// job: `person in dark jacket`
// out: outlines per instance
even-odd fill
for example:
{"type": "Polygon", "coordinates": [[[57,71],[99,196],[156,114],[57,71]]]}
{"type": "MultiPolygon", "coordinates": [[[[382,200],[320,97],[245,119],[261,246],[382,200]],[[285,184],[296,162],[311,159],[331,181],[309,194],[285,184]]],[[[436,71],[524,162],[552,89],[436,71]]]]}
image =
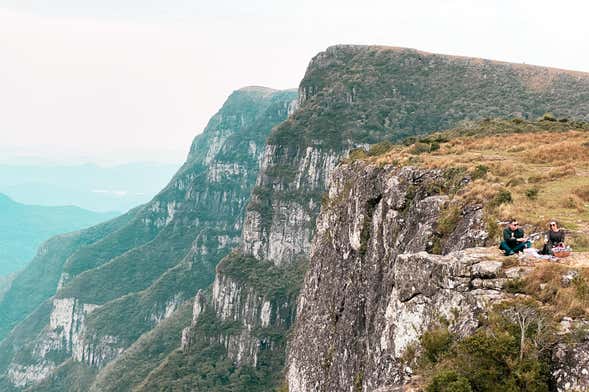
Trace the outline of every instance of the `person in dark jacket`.
{"type": "Polygon", "coordinates": [[[524,237],[524,231],[520,228],[518,223],[516,219],[511,219],[508,225],[503,232],[503,240],[500,245],[499,248],[504,251],[506,256],[512,255],[516,253],[522,252],[526,248],[531,247],[531,243],[528,238],[524,237]]]}
{"type": "Polygon", "coordinates": [[[547,255],[552,255],[552,248],[559,246],[564,246],[565,238],[565,234],[563,230],[559,228],[556,221],[551,221],[549,224],[549,229],[545,236],[545,243],[541,253],[547,255]]]}

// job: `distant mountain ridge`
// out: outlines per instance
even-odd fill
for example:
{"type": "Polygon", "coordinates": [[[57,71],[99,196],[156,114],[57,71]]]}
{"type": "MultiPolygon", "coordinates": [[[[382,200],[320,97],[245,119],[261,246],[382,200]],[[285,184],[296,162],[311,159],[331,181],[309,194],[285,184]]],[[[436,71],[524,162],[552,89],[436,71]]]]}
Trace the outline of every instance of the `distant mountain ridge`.
{"type": "Polygon", "coordinates": [[[116,211],[122,213],[148,201],[163,188],[180,166],[174,164],[146,163],[137,162],[114,166],[100,166],[93,164],[88,164],[67,166],[15,165],[0,164],[0,193],[4,193],[14,199],[26,204],[35,204],[51,206],[74,205],[90,210],[103,212],[116,211]]]}
{"type": "MultiPolygon", "coordinates": [[[[110,219],[118,214],[114,212],[106,213],[94,212],[73,206],[51,207],[20,204],[0,192],[0,275],[5,275],[23,268],[26,263],[32,259],[42,242],[52,236],[85,228],[110,219]]],[[[42,194],[42,188],[37,191],[42,194]]]]}

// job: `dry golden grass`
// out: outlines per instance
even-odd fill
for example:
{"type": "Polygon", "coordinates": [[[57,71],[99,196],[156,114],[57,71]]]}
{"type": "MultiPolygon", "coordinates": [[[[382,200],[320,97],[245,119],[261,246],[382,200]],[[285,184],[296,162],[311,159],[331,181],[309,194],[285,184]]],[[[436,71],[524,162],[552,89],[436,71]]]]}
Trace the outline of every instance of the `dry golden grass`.
{"type": "Polygon", "coordinates": [[[544,231],[548,221],[557,219],[566,230],[589,235],[589,133],[585,130],[572,130],[555,133],[547,131],[543,131],[485,136],[459,136],[445,143],[441,143],[439,149],[434,152],[425,152],[415,155],[414,146],[396,146],[384,154],[367,159],[380,164],[393,163],[400,165],[416,165],[431,168],[443,168],[460,167],[472,174],[481,166],[486,168],[486,175],[472,182],[455,196],[466,202],[478,202],[488,205],[500,190],[507,190],[511,195],[513,202],[502,204],[493,209],[492,213],[497,220],[505,220],[511,217],[515,217],[525,224],[527,231],[544,231]]]}
{"type": "Polygon", "coordinates": [[[551,262],[542,262],[536,264],[534,269],[522,282],[522,288],[524,293],[529,295],[540,301],[548,308],[553,316],[555,321],[560,321],[564,316],[575,317],[580,317],[589,313],[589,268],[572,268],[568,266],[551,262]],[[565,285],[562,279],[565,274],[573,269],[577,274],[573,281],[565,285]]]}
{"type": "Polygon", "coordinates": [[[585,202],[589,202],[589,186],[582,186],[573,190],[573,193],[585,202]]]}
{"type": "Polygon", "coordinates": [[[570,132],[566,140],[555,143],[549,142],[548,144],[540,145],[532,150],[527,150],[526,157],[528,162],[533,163],[548,163],[552,164],[561,163],[569,163],[576,162],[579,157],[586,155],[589,151],[582,143],[584,140],[579,138],[581,135],[570,132]]]}

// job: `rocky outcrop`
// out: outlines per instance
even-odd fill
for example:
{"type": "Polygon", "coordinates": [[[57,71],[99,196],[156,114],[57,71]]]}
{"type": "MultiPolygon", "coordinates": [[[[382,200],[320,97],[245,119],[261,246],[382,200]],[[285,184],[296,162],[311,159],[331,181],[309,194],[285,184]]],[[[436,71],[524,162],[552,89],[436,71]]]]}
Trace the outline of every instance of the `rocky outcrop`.
{"type": "Polygon", "coordinates": [[[589,391],[589,342],[584,341],[577,343],[559,343],[553,350],[552,358],[554,366],[552,373],[557,392],[572,391],[589,391]]]}
{"type": "MultiPolygon", "coordinates": [[[[452,331],[464,337],[478,326],[477,316],[491,303],[502,297],[501,263],[481,247],[462,250],[463,242],[458,241],[448,246],[448,255],[428,254],[437,235],[437,222],[448,201],[448,195],[439,192],[447,178],[443,171],[391,166],[382,167],[358,162],[340,166],[333,175],[328,194],[317,222],[317,232],[313,242],[310,265],[298,303],[296,328],[289,344],[287,379],[290,391],[375,390],[380,387],[402,386],[413,372],[402,359],[408,349],[416,346],[422,333],[443,318],[448,321],[452,331]]],[[[483,246],[488,239],[482,215],[473,218],[466,207],[461,221],[457,223],[449,238],[470,238],[472,246],[483,246]]]]}
{"type": "MultiPolygon", "coordinates": [[[[194,301],[193,320],[190,327],[184,329],[182,335],[182,349],[190,355],[193,346],[202,347],[203,342],[207,345],[221,345],[225,350],[225,356],[239,366],[257,367],[261,357],[267,362],[267,357],[282,353],[285,348],[283,339],[277,339],[285,334],[294,319],[294,308],[288,305],[294,302],[298,291],[297,283],[283,279],[282,270],[267,261],[261,268],[255,258],[242,258],[236,254],[232,254],[223,260],[217,269],[216,277],[209,296],[200,290],[194,301]],[[274,280],[253,284],[256,276],[266,272],[274,276],[274,280]],[[207,324],[212,322],[219,327],[213,329],[209,326],[203,330],[203,325],[200,321],[201,317],[208,317],[207,324]],[[243,268],[246,264],[251,268],[243,268]]],[[[282,363],[273,363],[269,365],[278,370],[282,368],[282,363]]]]}

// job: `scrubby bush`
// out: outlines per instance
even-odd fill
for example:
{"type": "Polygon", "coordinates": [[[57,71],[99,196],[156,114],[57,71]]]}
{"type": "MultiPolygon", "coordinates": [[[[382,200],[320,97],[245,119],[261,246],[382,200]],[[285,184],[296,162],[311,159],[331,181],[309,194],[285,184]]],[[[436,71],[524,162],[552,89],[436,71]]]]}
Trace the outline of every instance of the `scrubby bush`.
{"type": "Polygon", "coordinates": [[[351,161],[363,159],[365,159],[368,155],[365,149],[362,148],[359,148],[351,150],[348,156],[348,160],[351,161]]]}
{"type": "Polygon", "coordinates": [[[589,286],[586,279],[581,275],[577,275],[573,280],[573,286],[575,289],[576,296],[580,299],[584,301],[585,301],[589,300],[589,286]]]}
{"type": "Polygon", "coordinates": [[[368,152],[369,157],[370,156],[376,156],[384,154],[389,151],[393,148],[394,144],[389,141],[384,141],[377,144],[371,146],[368,152]]]}
{"type": "Polygon", "coordinates": [[[477,179],[484,178],[487,174],[489,170],[489,167],[485,165],[481,164],[478,164],[474,169],[471,174],[472,179],[477,179]]]}
{"type": "Polygon", "coordinates": [[[418,155],[424,153],[430,152],[431,149],[430,144],[423,143],[421,142],[417,142],[410,151],[411,154],[418,155]]]}
{"type": "Polygon", "coordinates": [[[520,176],[517,176],[512,178],[507,182],[506,186],[513,187],[524,184],[525,183],[525,179],[524,178],[520,176]]]}
{"type": "MultiPolygon", "coordinates": [[[[443,347],[443,350],[433,350],[436,354],[431,375],[426,390],[427,392],[470,391],[490,392],[495,391],[549,391],[550,379],[549,357],[546,348],[550,346],[554,332],[547,320],[546,315],[531,301],[515,301],[497,306],[489,315],[483,325],[472,335],[462,339],[449,339],[437,332],[427,336],[435,336],[434,342],[439,342],[434,348],[443,347]],[[450,347],[446,348],[443,343],[450,340],[450,347]]],[[[431,351],[425,350],[427,356],[431,351]]]]}
{"type": "Polygon", "coordinates": [[[539,183],[547,179],[547,176],[540,174],[535,174],[528,177],[528,183],[532,184],[533,183],[539,183]]]}
{"type": "Polygon", "coordinates": [[[578,196],[574,195],[569,195],[571,196],[565,196],[564,202],[563,204],[566,208],[573,209],[578,210],[576,211],[582,212],[586,209],[583,202],[578,196]]]}
{"type": "Polygon", "coordinates": [[[573,194],[574,194],[578,197],[583,201],[585,202],[589,202],[589,185],[585,185],[585,186],[580,187],[573,190],[573,194]]]}
{"type": "Polygon", "coordinates": [[[468,379],[465,377],[460,375],[456,372],[452,370],[446,370],[438,373],[433,379],[431,384],[427,387],[426,392],[470,392],[473,390],[468,379]]]}
{"type": "Polygon", "coordinates": [[[530,199],[531,200],[536,200],[539,192],[539,189],[536,187],[531,187],[533,188],[528,188],[525,192],[526,197],[530,199]]]}
{"type": "Polygon", "coordinates": [[[500,190],[495,196],[492,201],[491,204],[494,206],[498,206],[506,203],[510,203],[513,201],[512,196],[510,192],[506,190],[500,190]]]}
{"type": "Polygon", "coordinates": [[[525,283],[523,280],[519,279],[508,279],[504,286],[504,290],[509,293],[516,294],[521,293],[525,293],[525,283]]]}
{"type": "Polygon", "coordinates": [[[447,327],[443,326],[439,326],[427,331],[422,335],[420,343],[424,351],[424,358],[431,363],[437,363],[448,351],[452,343],[452,336],[447,327]]]}

